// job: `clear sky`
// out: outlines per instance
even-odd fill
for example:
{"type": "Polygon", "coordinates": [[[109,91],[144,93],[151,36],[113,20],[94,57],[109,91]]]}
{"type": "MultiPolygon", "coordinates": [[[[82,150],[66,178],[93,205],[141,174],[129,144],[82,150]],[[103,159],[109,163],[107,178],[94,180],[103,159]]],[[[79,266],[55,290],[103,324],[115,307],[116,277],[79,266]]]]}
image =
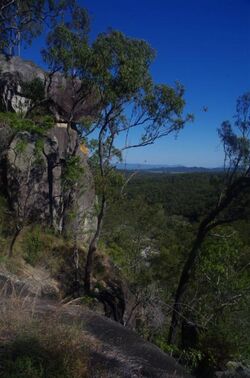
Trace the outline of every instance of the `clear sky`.
{"type": "MultiPolygon", "coordinates": [[[[157,56],[152,68],[152,74],[156,82],[171,84],[178,80],[186,87],[186,111],[194,113],[195,117],[195,123],[189,125],[181,132],[176,141],[173,136],[159,141],[154,145],[149,147],[131,150],[126,157],[127,163],[174,164],[212,166],[222,165],[223,157],[216,130],[223,120],[231,119],[235,111],[235,104],[237,97],[250,89],[250,0],[104,0],[80,0],[79,3],[88,9],[91,17],[91,39],[109,27],[120,30],[129,36],[146,40],[157,52],[157,56]],[[207,111],[202,110],[207,106],[207,111]]],[[[41,63],[39,56],[41,38],[33,47],[21,55],[26,58],[33,58],[37,63],[41,63]]]]}

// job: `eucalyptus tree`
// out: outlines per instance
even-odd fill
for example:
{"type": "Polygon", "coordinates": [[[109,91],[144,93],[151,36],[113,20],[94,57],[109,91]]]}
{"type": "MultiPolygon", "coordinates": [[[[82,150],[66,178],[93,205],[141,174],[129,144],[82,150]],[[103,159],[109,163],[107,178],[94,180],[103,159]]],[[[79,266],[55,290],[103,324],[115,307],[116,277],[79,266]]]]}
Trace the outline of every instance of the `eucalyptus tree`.
{"type": "Polygon", "coordinates": [[[57,32],[51,34],[48,40],[48,47],[44,55],[52,70],[59,70],[78,84],[76,102],[90,96],[98,105],[91,117],[85,117],[78,122],[77,127],[85,142],[89,144],[91,153],[90,161],[94,170],[96,181],[96,189],[99,196],[99,202],[97,212],[97,226],[88,248],[87,259],[85,270],[85,290],[88,294],[91,289],[91,276],[93,268],[93,259],[101,232],[108,201],[112,199],[111,187],[117,178],[113,164],[116,159],[121,159],[123,151],[132,148],[146,146],[152,144],[158,139],[167,136],[171,133],[178,133],[184,126],[186,122],[192,119],[192,115],[183,116],[183,109],[185,105],[183,86],[177,83],[174,88],[164,84],[155,84],[150,73],[150,67],[155,56],[154,50],[144,41],[127,37],[119,31],[111,31],[100,34],[91,46],[87,40],[78,30],[70,30],[65,24],[57,27],[57,32]]]}
{"type": "Polygon", "coordinates": [[[29,45],[38,36],[43,32],[45,28],[53,28],[59,22],[66,19],[70,20],[71,16],[79,21],[84,17],[86,26],[88,23],[88,18],[86,10],[78,5],[75,0],[0,0],[0,51],[9,55],[20,55],[20,51],[21,41],[29,45]]]}
{"type": "Polygon", "coordinates": [[[221,225],[228,224],[243,218],[249,216],[249,196],[245,194],[250,192],[250,93],[246,93],[239,97],[237,101],[236,112],[233,123],[227,121],[223,122],[218,131],[219,137],[222,143],[224,150],[224,173],[220,195],[217,202],[211,210],[200,223],[191,249],[188,253],[186,262],[182,270],[176,292],[175,293],[171,324],[168,339],[168,343],[175,343],[179,324],[182,317],[185,298],[194,269],[197,267],[202,245],[205,239],[213,229],[221,225]]]}
{"type": "Polygon", "coordinates": [[[149,69],[154,57],[154,50],[144,41],[129,38],[116,30],[99,36],[92,46],[92,61],[94,86],[100,102],[100,109],[95,120],[89,127],[87,133],[97,134],[95,156],[99,182],[100,199],[96,231],[89,246],[85,271],[85,291],[90,292],[90,287],[93,258],[101,232],[103,220],[107,205],[112,198],[110,194],[110,183],[114,178],[114,169],[112,165],[115,159],[122,158],[122,152],[127,149],[146,146],[152,144],[158,139],[166,136],[173,132],[177,132],[184,127],[185,122],[192,118],[190,114],[184,118],[182,114],[185,103],[183,98],[184,90],[178,83],[174,89],[164,84],[154,84],[149,69]],[[117,142],[117,138],[121,139],[119,149],[117,142]]]}

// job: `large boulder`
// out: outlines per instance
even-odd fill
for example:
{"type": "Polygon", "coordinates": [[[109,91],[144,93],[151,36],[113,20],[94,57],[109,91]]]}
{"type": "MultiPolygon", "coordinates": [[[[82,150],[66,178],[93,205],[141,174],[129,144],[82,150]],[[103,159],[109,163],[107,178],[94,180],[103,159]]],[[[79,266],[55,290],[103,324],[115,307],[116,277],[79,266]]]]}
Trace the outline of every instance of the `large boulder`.
{"type": "Polygon", "coordinates": [[[29,83],[38,78],[44,86],[45,94],[45,100],[41,105],[52,114],[58,122],[78,122],[84,116],[94,116],[97,110],[99,101],[97,96],[88,88],[83,88],[80,81],[75,78],[65,78],[62,74],[58,73],[52,74],[43,70],[30,61],[25,61],[18,57],[7,58],[0,54],[0,109],[7,111],[11,111],[20,112],[26,114],[29,109],[33,106],[32,101],[28,98],[23,89],[23,84],[29,83]]]}
{"type": "Polygon", "coordinates": [[[250,367],[245,365],[244,365],[240,362],[229,361],[227,364],[226,368],[228,368],[224,371],[218,372],[215,374],[215,377],[220,378],[250,378],[250,367]]]}

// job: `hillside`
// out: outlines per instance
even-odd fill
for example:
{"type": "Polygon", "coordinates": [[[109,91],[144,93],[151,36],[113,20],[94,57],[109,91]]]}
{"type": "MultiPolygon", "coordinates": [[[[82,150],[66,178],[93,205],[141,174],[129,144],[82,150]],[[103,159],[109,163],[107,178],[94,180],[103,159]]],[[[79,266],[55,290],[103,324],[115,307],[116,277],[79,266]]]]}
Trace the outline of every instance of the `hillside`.
{"type": "MultiPolygon", "coordinates": [[[[1,182],[2,208],[1,217],[4,222],[9,222],[9,226],[3,224],[1,242],[3,259],[0,277],[1,285],[1,305],[4,318],[9,311],[12,318],[13,304],[21,307],[18,311],[21,323],[31,311],[35,318],[51,317],[60,314],[60,322],[69,324],[84,324],[84,335],[87,331],[86,340],[94,338],[94,344],[90,346],[88,362],[90,373],[83,376],[122,376],[126,377],[137,376],[153,377],[171,376],[182,377],[187,376],[175,360],[169,357],[153,345],[144,341],[132,331],[93,312],[82,306],[60,305],[65,295],[74,295],[74,282],[73,278],[75,267],[74,243],[69,236],[73,233],[77,243],[87,243],[95,226],[95,219],[93,207],[95,197],[92,178],[86,156],[82,151],[81,143],[75,130],[66,126],[67,113],[59,114],[61,97],[53,91],[52,98],[48,92],[45,108],[49,107],[52,116],[56,115],[56,121],[45,128],[41,120],[41,126],[36,125],[15,116],[15,111],[28,111],[29,99],[22,91],[22,84],[28,80],[32,82],[36,79],[46,80],[46,73],[32,63],[23,61],[19,57],[7,61],[1,56],[2,68],[0,79],[2,91],[1,102],[5,112],[1,113],[0,129],[1,149],[1,182]],[[66,256],[68,252],[73,256],[73,260],[66,256]],[[52,227],[51,231],[45,231],[48,226],[52,227]],[[72,280],[69,287],[66,282],[72,280]]],[[[97,297],[100,301],[99,312],[108,314],[116,319],[117,310],[112,310],[112,301],[117,302],[115,290],[123,290],[112,286],[120,278],[114,276],[112,285],[110,273],[104,273],[108,277],[103,279],[104,288],[97,297]],[[113,290],[112,297],[105,299],[109,290],[113,290]],[[106,310],[110,305],[111,311],[106,310]]],[[[13,335],[5,336],[9,326],[3,322],[0,331],[2,354],[3,359],[5,349],[14,342],[13,335]]],[[[15,329],[14,334],[18,335],[21,330],[15,329]]],[[[27,326],[31,320],[28,315],[27,326]]]]}
{"type": "Polygon", "coordinates": [[[124,164],[118,164],[116,165],[117,169],[123,170],[124,171],[128,170],[129,171],[139,171],[149,173],[154,173],[152,172],[159,173],[174,173],[172,174],[179,173],[210,173],[223,172],[223,168],[219,167],[211,168],[199,167],[197,166],[189,167],[178,165],[172,165],[174,166],[157,164],[153,165],[147,164],[133,164],[127,163],[129,164],[122,163],[124,164]]]}

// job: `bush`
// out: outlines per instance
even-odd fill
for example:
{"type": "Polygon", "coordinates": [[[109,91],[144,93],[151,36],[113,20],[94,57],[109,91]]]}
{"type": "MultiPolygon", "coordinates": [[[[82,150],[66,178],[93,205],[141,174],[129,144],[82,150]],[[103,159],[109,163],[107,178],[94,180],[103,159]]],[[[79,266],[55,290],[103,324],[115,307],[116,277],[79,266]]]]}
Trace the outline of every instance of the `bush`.
{"type": "Polygon", "coordinates": [[[49,115],[42,116],[35,120],[28,119],[26,118],[22,118],[19,114],[15,113],[12,113],[0,112],[0,123],[7,125],[11,129],[14,134],[25,131],[42,136],[45,135],[48,130],[52,127],[53,127],[54,122],[52,118],[53,117],[47,116],[49,115]]]}
{"type": "Polygon", "coordinates": [[[219,329],[214,332],[204,335],[200,343],[200,347],[203,351],[204,354],[209,361],[211,365],[212,365],[217,369],[225,369],[226,363],[234,357],[236,349],[233,340],[230,339],[230,334],[226,334],[222,329],[219,329]]]}
{"type": "Polygon", "coordinates": [[[33,266],[35,266],[40,259],[41,259],[44,247],[44,245],[43,241],[41,237],[41,232],[40,227],[36,226],[26,234],[24,239],[22,245],[24,252],[24,258],[26,262],[33,266]]]}

